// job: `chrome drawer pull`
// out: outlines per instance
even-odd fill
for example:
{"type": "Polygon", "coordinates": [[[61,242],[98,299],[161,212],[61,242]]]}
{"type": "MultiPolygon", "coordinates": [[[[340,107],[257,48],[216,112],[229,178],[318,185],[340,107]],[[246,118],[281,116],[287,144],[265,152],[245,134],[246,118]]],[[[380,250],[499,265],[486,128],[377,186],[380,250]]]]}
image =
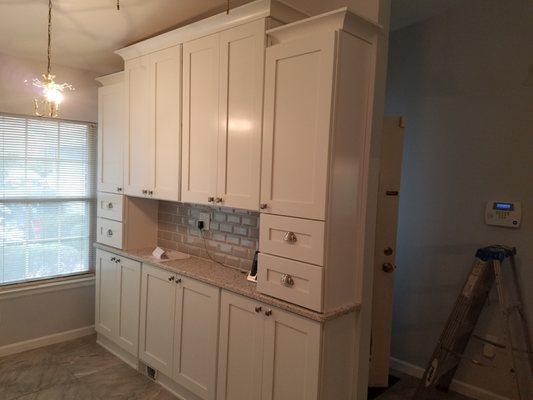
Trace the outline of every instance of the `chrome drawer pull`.
{"type": "Polygon", "coordinates": [[[110,229],[108,229],[107,232],[107,236],[109,237],[113,236],[113,231],[110,229]]]}
{"type": "Polygon", "coordinates": [[[108,209],[113,209],[113,203],[111,202],[109,202],[107,206],[108,209]]]}
{"type": "Polygon", "coordinates": [[[289,243],[293,243],[297,242],[297,237],[294,232],[286,232],[283,238],[284,241],[289,243]]]}
{"type": "Polygon", "coordinates": [[[283,274],[280,280],[282,285],[287,286],[285,287],[290,287],[294,286],[294,280],[291,275],[287,274],[283,274]]]}

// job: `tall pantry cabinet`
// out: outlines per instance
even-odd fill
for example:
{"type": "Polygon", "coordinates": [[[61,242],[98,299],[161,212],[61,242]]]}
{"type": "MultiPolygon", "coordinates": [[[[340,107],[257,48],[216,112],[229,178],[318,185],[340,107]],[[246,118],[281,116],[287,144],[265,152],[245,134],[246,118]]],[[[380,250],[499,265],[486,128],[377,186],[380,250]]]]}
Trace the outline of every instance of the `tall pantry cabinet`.
{"type": "Polygon", "coordinates": [[[264,50],[266,20],[261,19],[185,43],[183,47],[183,114],[182,201],[204,204],[215,204],[238,208],[257,210],[259,203],[259,193],[261,136],[264,50]]]}

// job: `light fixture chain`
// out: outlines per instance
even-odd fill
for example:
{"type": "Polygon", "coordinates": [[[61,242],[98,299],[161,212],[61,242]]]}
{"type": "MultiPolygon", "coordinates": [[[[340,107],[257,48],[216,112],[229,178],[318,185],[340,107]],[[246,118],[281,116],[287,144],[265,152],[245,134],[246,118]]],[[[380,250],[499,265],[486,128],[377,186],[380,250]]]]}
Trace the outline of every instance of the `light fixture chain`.
{"type": "Polygon", "coordinates": [[[51,69],[51,42],[52,12],[52,0],[49,0],[48,21],[48,38],[47,59],[47,75],[50,75],[51,69]]]}

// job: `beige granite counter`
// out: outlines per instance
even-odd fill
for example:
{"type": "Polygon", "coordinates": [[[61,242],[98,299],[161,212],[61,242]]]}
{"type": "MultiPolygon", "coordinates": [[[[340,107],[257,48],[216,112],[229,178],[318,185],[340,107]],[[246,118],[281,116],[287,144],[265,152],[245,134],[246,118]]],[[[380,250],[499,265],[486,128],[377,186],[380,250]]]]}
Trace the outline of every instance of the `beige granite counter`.
{"type": "Polygon", "coordinates": [[[327,313],[321,313],[310,310],[258,292],[256,288],[256,284],[247,280],[245,271],[221,265],[209,260],[193,256],[187,259],[167,261],[157,261],[150,257],[152,249],[145,249],[124,251],[95,242],[94,247],[125,257],[132,259],[161,268],[170,272],[175,273],[201,281],[264,303],[302,316],[316,321],[324,322],[360,309],[360,304],[355,304],[340,308],[327,313]]]}

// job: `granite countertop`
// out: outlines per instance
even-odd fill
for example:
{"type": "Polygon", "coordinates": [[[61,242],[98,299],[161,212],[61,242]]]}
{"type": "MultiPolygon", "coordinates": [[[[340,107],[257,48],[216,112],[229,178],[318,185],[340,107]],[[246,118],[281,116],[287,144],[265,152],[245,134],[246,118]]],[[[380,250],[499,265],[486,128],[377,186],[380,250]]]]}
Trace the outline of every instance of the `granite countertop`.
{"type": "Polygon", "coordinates": [[[251,282],[246,279],[246,272],[238,269],[227,266],[223,266],[210,260],[192,256],[186,259],[163,261],[158,261],[151,257],[152,249],[129,250],[125,251],[98,243],[94,243],[96,248],[111,252],[134,260],[161,268],[170,272],[175,273],[201,281],[264,303],[302,316],[320,322],[324,322],[360,309],[360,304],[355,304],[339,308],[327,313],[320,313],[258,292],[255,283],[251,282]]]}

